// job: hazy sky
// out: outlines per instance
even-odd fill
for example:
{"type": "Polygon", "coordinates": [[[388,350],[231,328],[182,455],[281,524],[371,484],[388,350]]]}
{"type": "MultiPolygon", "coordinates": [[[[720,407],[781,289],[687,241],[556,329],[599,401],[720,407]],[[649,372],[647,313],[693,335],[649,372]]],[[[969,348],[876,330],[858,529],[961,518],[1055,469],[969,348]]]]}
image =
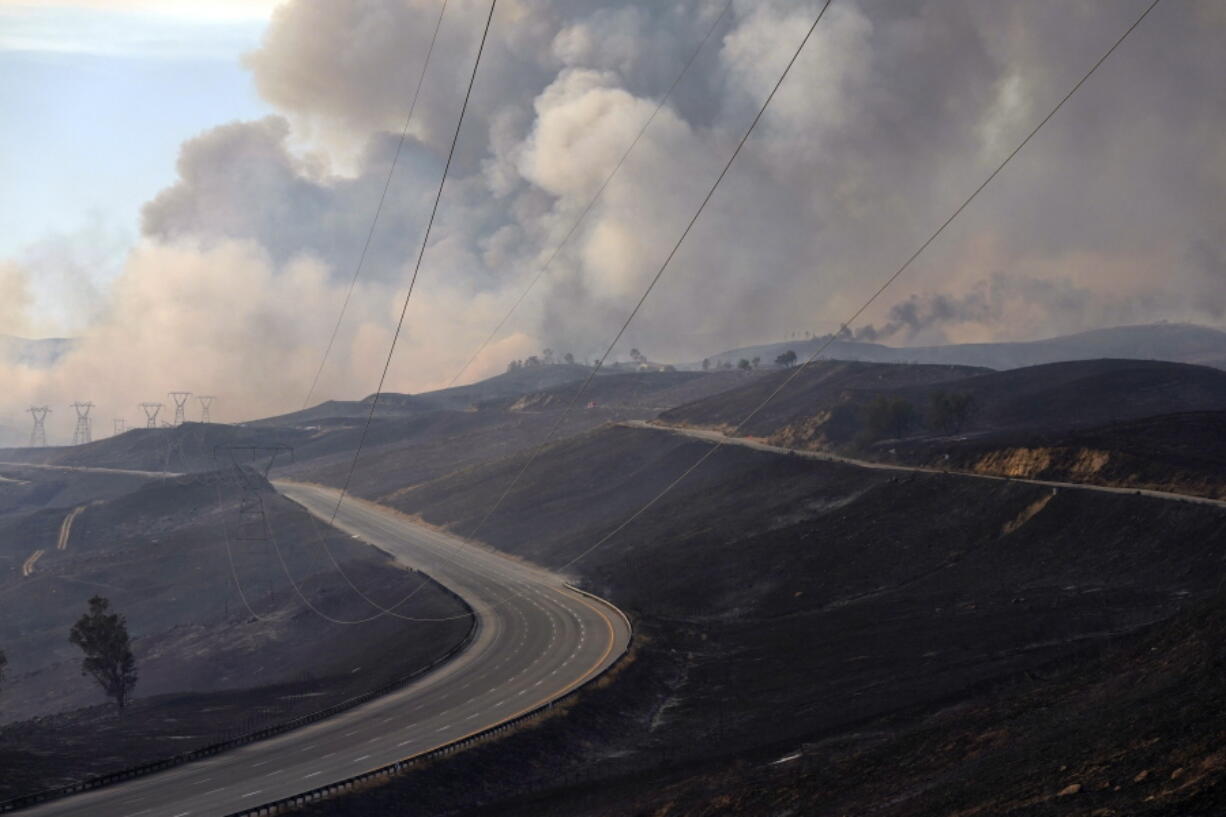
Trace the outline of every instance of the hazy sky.
{"type": "MultiPolygon", "coordinates": [[[[94,399],[106,416],[132,416],[135,404],[179,388],[222,395],[227,419],[295,408],[306,392],[370,222],[441,0],[288,0],[284,3],[94,2],[0,4],[0,232],[0,334],[73,333],[80,347],[53,371],[0,370],[0,424],[30,403],[94,399]]],[[[831,332],[993,167],[1135,18],[1148,0],[916,0],[836,0],[769,113],[625,341],[657,359],[684,360],[798,330],[831,332]]],[[[1226,2],[1166,0],[987,192],[865,318],[886,343],[1031,338],[1115,324],[1183,319],[1218,326],[1226,322],[1225,248],[1226,2]]],[[[501,0],[389,387],[414,391],[446,384],[552,251],[721,11],[726,0],[501,0]]],[[[500,372],[508,359],[549,347],[587,357],[609,340],[700,200],[816,12],[817,0],[735,0],[711,42],[552,271],[466,378],[500,372]]],[[[488,2],[450,0],[425,88],[353,306],[318,396],[359,396],[373,389],[441,169],[488,2]]]]}
{"type": "Polygon", "coordinates": [[[4,215],[0,238],[0,257],[27,262],[43,329],[55,333],[79,333],[91,313],[63,303],[71,276],[83,272],[94,287],[103,287],[121,268],[127,251],[139,236],[139,207],[174,179],[174,162],[182,141],[217,122],[261,116],[271,111],[259,98],[239,62],[240,54],[255,47],[271,13],[270,4],[238,2],[126,2],[24,3],[0,0],[0,210],[4,215]]]}

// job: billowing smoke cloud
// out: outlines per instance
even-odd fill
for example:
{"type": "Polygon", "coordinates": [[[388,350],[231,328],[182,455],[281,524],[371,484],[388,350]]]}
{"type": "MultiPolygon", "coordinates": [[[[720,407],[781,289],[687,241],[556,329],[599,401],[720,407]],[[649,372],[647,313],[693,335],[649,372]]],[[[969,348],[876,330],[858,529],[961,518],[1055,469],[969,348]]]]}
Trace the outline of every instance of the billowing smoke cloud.
{"type": "MultiPolygon", "coordinates": [[[[624,341],[658,359],[697,359],[731,345],[776,339],[787,326],[832,332],[977,184],[1139,13],[1142,2],[1095,4],[1047,0],[1003,6],[962,0],[909,3],[839,0],[832,7],[753,138],[624,341]]],[[[143,240],[76,352],[51,373],[22,373],[15,404],[52,389],[57,400],[109,390],[126,406],[179,387],[230,395],[229,419],[293,408],[309,383],[370,222],[439,7],[436,0],[291,0],[278,9],[260,48],[246,59],[255,85],[281,115],[221,126],[183,145],[177,182],[146,205],[143,240]]],[[[1221,4],[1206,0],[1161,5],[1067,107],[864,319],[860,336],[911,342],[1031,338],[1112,323],[1186,319],[1217,324],[1226,319],[1222,235],[1226,235],[1226,103],[1218,85],[1226,71],[1221,4]]],[[[418,390],[446,383],[560,240],[724,5],[722,0],[652,3],[617,0],[502,0],[499,8],[389,389],[418,390]]],[[[493,374],[509,359],[546,346],[587,356],[607,342],[679,234],[816,12],[814,0],[737,0],[715,37],[540,287],[468,377],[493,374]]],[[[486,10],[485,0],[452,0],[363,277],[319,396],[359,396],[372,390],[439,176],[486,10]]]]}

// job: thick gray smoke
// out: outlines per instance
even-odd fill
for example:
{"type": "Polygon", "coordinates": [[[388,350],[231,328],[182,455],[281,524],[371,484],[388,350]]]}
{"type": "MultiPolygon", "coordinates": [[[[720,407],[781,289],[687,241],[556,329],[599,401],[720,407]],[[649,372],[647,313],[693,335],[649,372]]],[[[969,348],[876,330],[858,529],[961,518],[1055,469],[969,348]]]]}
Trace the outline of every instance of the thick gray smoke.
{"type": "MultiPolygon", "coordinates": [[[[1114,3],[836,0],[753,138],[625,340],[657,359],[696,359],[726,346],[776,339],[787,326],[832,332],[1004,156],[1140,12],[1142,0],[1114,3]]],[[[109,372],[115,344],[147,359],[111,380],[132,404],[146,392],[181,387],[232,395],[233,417],[292,407],[307,386],[369,224],[439,6],[437,0],[291,0],[278,9],[260,48],[246,59],[256,86],[281,116],[220,126],[183,145],[178,181],[149,203],[143,212],[145,241],[114,290],[112,306],[65,365],[64,373],[109,372]],[[172,383],[153,366],[192,372],[198,383],[172,383]],[[130,322],[136,313],[159,316],[156,331],[130,322]]],[[[1226,115],[1223,5],[1207,0],[1163,4],[1026,150],[864,319],[861,336],[925,342],[1028,338],[1112,323],[1166,319],[1221,323],[1226,315],[1222,240],[1226,232],[1226,115]]],[[[665,3],[604,0],[502,0],[389,387],[409,391],[446,384],[567,230],[723,6],[723,0],[665,3]]],[[[490,375],[512,358],[546,346],[587,356],[606,343],[670,248],[811,21],[817,6],[812,0],[735,0],[733,11],[550,274],[468,377],[490,375]]],[[[452,0],[361,285],[319,396],[354,396],[371,390],[429,208],[488,4],[481,0],[452,0]]],[[[55,374],[30,374],[21,396],[62,385],[55,374]]]]}

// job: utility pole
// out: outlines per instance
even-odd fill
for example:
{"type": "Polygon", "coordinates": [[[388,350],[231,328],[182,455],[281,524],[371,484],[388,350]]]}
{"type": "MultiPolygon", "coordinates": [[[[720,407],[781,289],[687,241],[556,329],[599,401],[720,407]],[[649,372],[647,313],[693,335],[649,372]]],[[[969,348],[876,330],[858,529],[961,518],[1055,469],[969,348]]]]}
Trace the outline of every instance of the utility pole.
{"type": "Polygon", "coordinates": [[[82,402],[78,401],[70,405],[77,413],[77,422],[74,432],[73,445],[78,445],[91,442],[91,422],[89,416],[90,411],[95,405],[91,402],[82,402]]]}
{"type": "Polygon", "coordinates": [[[126,421],[122,418],[116,418],[113,420],[114,428],[113,436],[118,436],[126,432],[126,421]]]}
{"type": "Polygon", "coordinates": [[[171,392],[167,395],[174,401],[175,407],[174,419],[172,425],[177,426],[181,425],[186,420],[185,413],[185,407],[188,400],[191,396],[190,392],[177,391],[179,392],[171,392]]]}
{"type": "Polygon", "coordinates": [[[30,447],[46,447],[45,419],[47,414],[51,413],[51,409],[47,406],[32,406],[27,410],[32,416],[34,424],[30,440],[30,447]]]}
{"type": "Polygon", "coordinates": [[[157,428],[157,414],[164,405],[161,403],[146,402],[139,404],[146,414],[147,420],[146,428],[151,429],[157,428]]]}
{"type": "Polygon", "coordinates": [[[198,395],[197,398],[201,405],[201,423],[211,423],[210,410],[212,402],[216,399],[214,395],[198,395]]]}

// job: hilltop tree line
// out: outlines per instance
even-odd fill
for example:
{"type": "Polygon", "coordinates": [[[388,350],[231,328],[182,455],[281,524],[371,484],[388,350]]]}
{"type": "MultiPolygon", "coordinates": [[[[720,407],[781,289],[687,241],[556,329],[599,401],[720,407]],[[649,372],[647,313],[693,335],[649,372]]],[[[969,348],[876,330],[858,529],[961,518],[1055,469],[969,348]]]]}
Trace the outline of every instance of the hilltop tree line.
{"type": "MultiPolygon", "coordinates": [[[[578,362],[573,353],[569,352],[558,355],[552,348],[544,348],[539,355],[531,355],[525,358],[510,360],[505,371],[513,372],[528,368],[557,365],[574,365],[578,362]]],[[[701,367],[703,371],[736,369],[747,371],[761,368],[762,358],[756,357],[739,359],[735,364],[730,360],[712,362],[709,358],[702,360],[701,367]]],[[[789,368],[795,365],[798,359],[797,353],[789,349],[775,358],[774,365],[783,368],[789,368]]],[[[650,359],[637,348],[632,348],[628,354],[632,363],[638,366],[650,365],[650,359]]],[[[662,366],[663,371],[674,371],[673,366],[662,366]]],[[[614,366],[618,365],[615,360],[614,366]]]]}
{"type": "MultiPolygon", "coordinates": [[[[89,599],[87,612],[81,616],[70,630],[69,641],[82,650],[81,675],[92,678],[122,712],[138,679],[138,675],[124,616],[112,611],[109,600],[98,595],[89,599]]],[[[8,661],[5,652],[0,649],[0,684],[4,682],[8,661]]]]}
{"type": "MultiPolygon", "coordinates": [[[[552,348],[546,348],[538,355],[532,355],[522,359],[511,360],[507,365],[506,372],[513,372],[528,368],[557,365],[575,365],[579,363],[573,353],[567,352],[559,356],[552,348]]],[[[629,353],[630,361],[637,366],[650,366],[649,358],[637,348],[632,348],[629,353]]],[[[659,366],[661,371],[675,371],[674,367],[670,365],[659,366]]],[[[616,359],[612,366],[617,367],[621,365],[616,359]]],[[[587,360],[580,365],[592,365],[587,360]]]]}
{"type": "MultiPolygon", "coordinates": [[[[760,357],[756,356],[751,359],[747,358],[740,358],[735,365],[729,360],[712,362],[709,358],[702,360],[701,367],[703,371],[718,370],[730,370],[734,368],[744,371],[758,369],[763,364],[760,357]]],[[[788,368],[794,366],[798,358],[796,353],[792,350],[788,350],[776,357],[774,362],[777,367],[788,368]]]]}
{"type": "Polygon", "coordinates": [[[540,355],[532,355],[523,359],[510,361],[507,366],[507,372],[516,371],[520,369],[563,364],[568,365],[574,365],[577,361],[572,353],[568,352],[558,356],[552,348],[544,348],[540,355]]]}

